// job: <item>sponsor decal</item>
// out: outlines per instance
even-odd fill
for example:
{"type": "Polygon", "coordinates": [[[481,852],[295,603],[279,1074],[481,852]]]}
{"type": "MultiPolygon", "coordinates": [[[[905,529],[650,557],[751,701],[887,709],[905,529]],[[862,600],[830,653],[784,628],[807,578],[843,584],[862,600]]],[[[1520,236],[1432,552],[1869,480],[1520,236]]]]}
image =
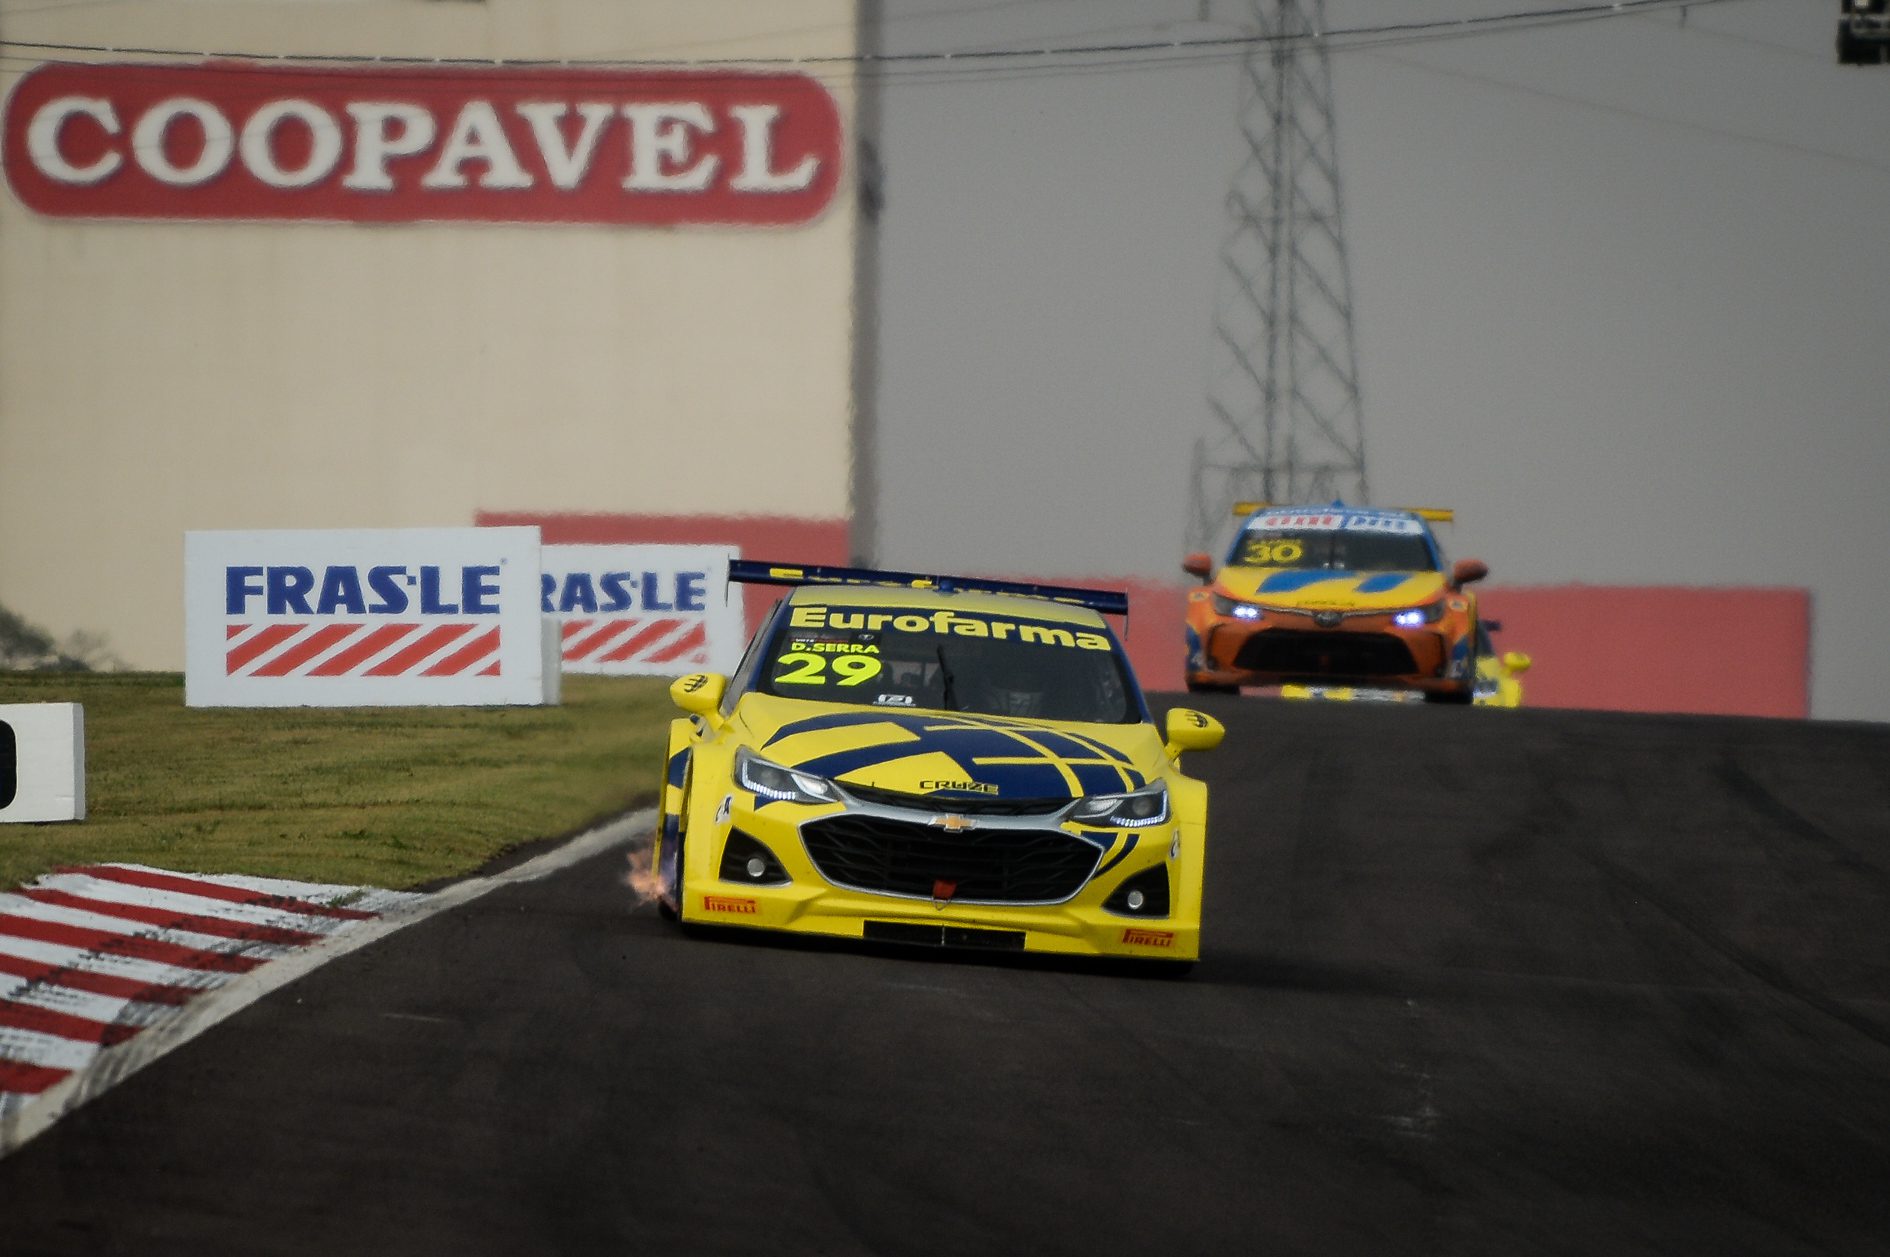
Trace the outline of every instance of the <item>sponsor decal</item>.
{"type": "Polygon", "coordinates": [[[719,806],[715,816],[715,822],[719,824],[728,821],[732,813],[733,795],[725,795],[719,806]]]}
{"type": "Polygon", "coordinates": [[[1135,927],[1127,927],[1122,930],[1121,941],[1126,944],[1162,948],[1171,947],[1176,939],[1173,932],[1135,927]]]}
{"type": "Polygon", "coordinates": [[[703,899],[704,910],[708,912],[741,915],[758,915],[758,901],[752,898],[704,894],[703,899]]]}
{"type": "Polygon", "coordinates": [[[1107,636],[1051,624],[969,615],[943,608],[925,613],[876,611],[866,609],[808,605],[793,608],[789,627],[800,629],[823,629],[980,637],[1078,649],[1107,651],[1111,648],[1107,636]]]}
{"type": "Polygon", "coordinates": [[[3,133],[6,177],[20,199],[37,212],[58,217],[219,220],[542,222],[664,226],[703,223],[781,226],[808,222],[830,203],[841,174],[843,143],[839,111],[826,89],[808,75],[717,70],[688,72],[562,69],[553,67],[293,67],[238,61],[195,64],[45,64],[25,75],[10,96],[3,133]]]}
{"type": "Polygon", "coordinates": [[[1360,511],[1322,511],[1314,512],[1278,510],[1265,512],[1254,517],[1246,526],[1246,531],[1360,531],[1405,534],[1422,534],[1425,528],[1419,520],[1397,515],[1360,511]]]}

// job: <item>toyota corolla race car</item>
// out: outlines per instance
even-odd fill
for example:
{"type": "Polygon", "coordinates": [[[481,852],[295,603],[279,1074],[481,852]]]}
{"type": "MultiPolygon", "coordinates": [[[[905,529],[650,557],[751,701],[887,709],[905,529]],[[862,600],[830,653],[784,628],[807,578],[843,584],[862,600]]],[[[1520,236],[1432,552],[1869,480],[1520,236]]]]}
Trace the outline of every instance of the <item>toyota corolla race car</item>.
{"type": "Polygon", "coordinates": [[[1228,692],[1247,686],[1342,684],[1419,692],[1426,701],[1468,703],[1474,699],[1476,600],[1464,587],[1488,574],[1486,564],[1472,558],[1449,565],[1427,521],[1452,519],[1448,511],[1358,508],[1335,502],[1328,506],[1285,507],[1243,502],[1234,509],[1245,518],[1218,574],[1210,580],[1211,560],[1206,553],[1189,554],[1183,568],[1205,583],[1188,594],[1186,683],[1191,691],[1228,692]]]}
{"type": "Polygon", "coordinates": [[[682,923],[756,928],[893,943],[1190,961],[1199,953],[1207,787],[1179,770],[1181,753],[1218,745],[1223,727],[1202,713],[1176,708],[1158,729],[1104,613],[1127,614],[1126,596],[1116,592],[738,560],[730,564],[730,580],[791,586],[760,627],[732,677],[700,672],[675,681],[670,694],[686,716],[671,723],[654,862],[661,908],[682,923]]]}

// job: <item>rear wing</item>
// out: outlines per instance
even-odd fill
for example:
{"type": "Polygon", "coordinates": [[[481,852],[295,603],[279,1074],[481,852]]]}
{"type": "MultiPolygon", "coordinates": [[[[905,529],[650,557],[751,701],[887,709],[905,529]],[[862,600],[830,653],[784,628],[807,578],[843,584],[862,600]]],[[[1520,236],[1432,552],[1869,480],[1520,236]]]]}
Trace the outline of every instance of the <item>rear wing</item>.
{"type": "MultiPolygon", "coordinates": [[[[1362,510],[1389,510],[1407,512],[1427,521],[1442,523],[1454,523],[1454,510],[1446,508],[1412,507],[1378,508],[1363,507],[1362,510]]],[[[1290,507],[1294,504],[1259,501],[1238,501],[1232,506],[1232,516],[1243,518],[1258,511],[1280,507],[1290,507]]],[[[1340,509],[1348,509],[1339,504],[1333,504],[1340,509]]],[[[1325,508],[1304,507],[1308,510],[1325,508]]]]}
{"type": "Polygon", "coordinates": [[[822,585],[920,589],[944,592],[974,592],[1033,597],[1085,607],[1104,614],[1128,616],[1127,592],[946,575],[933,575],[840,566],[778,563],[774,561],[733,559],[729,565],[729,580],[738,583],[784,585],[822,585]]]}

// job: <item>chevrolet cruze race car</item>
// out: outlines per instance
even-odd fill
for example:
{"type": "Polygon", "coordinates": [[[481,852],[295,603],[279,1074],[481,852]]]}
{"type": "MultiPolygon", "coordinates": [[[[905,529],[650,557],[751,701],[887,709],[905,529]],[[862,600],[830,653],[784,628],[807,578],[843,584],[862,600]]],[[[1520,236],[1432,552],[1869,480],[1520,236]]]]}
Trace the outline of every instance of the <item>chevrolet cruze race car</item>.
{"type": "Polygon", "coordinates": [[[1172,709],[1158,730],[1104,612],[1127,613],[1125,594],[851,569],[734,561],[730,580],[793,586],[760,627],[732,677],[698,672],[675,681],[670,693],[686,716],[671,723],[654,862],[661,908],[684,923],[755,928],[883,942],[1190,962],[1199,955],[1207,787],[1179,770],[1180,754],[1218,745],[1223,728],[1203,713],[1172,709]]]}
{"type": "Polygon", "coordinates": [[[1218,574],[1210,580],[1211,559],[1204,553],[1189,555],[1183,568],[1206,584],[1188,595],[1186,680],[1189,690],[1230,692],[1246,686],[1305,684],[1361,685],[1418,692],[1426,701],[1468,703],[1474,699],[1476,602],[1465,586],[1487,575],[1487,565],[1472,558],[1449,565],[1427,521],[1451,519],[1446,511],[1357,508],[1335,502],[1328,506],[1284,507],[1241,502],[1235,512],[1245,518],[1218,574]]]}
{"type": "Polygon", "coordinates": [[[1502,630],[1501,622],[1483,619],[1477,626],[1477,681],[1475,703],[1481,706],[1522,707],[1523,686],[1519,677],[1532,666],[1533,660],[1529,654],[1514,650],[1499,652],[1489,634],[1502,630]]]}

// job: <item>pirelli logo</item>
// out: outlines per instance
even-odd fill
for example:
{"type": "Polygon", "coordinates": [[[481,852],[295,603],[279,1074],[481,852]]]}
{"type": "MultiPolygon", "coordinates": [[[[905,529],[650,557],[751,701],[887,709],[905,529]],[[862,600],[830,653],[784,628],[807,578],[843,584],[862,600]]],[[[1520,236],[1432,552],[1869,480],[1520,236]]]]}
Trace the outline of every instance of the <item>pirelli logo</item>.
{"type": "Polygon", "coordinates": [[[1174,932],[1130,927],[1122,931],[1121,940],[1124,944],[1163,948],[1173,947],[1175,939],[1174,932]]]}
{"type": "Polygon", "coordinates": [[[758,913],[758,901],[751,898],[711,895],[704,894],[703,899],[704,910],[708,912],[744,915],[754,915],[758,913]]]}

